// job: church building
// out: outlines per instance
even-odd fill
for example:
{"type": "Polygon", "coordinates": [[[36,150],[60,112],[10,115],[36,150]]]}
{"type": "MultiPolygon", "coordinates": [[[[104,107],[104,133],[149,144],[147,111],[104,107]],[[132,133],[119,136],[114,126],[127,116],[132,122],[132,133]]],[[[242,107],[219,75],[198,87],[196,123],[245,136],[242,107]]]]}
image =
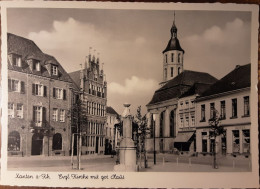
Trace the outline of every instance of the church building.
{"type": "MultiPolygon", "coordinates": [[[[151,100],[147,105],[148,128],[149,126],[151,128],[150,137],[148,137],[146,144],[147,151],[155,151],[162,153],[172,151],[175,149],[174,145],[176,138],[182,139],[183,142],[188,142],[192,136],[195,132],[194,130],[191,135],[185,133],[188,130],[181,130],[184,133],[180,133],[180,121],[178,121],[180,117],[179,108],[178,102],[180,97],[189,90],[196,84],[203,85],[208,85],[212,84],[216,82],[216,78],[207,73],[187,70],[184,70],[184,55],[185,51],[181,46],[179,40],[177,36],[177,28],[175,24],[175,18],[172,25],[170,32],[171,36],[166,48],[162,51],[163,57],[162,65],[163,71],[163,77],[162,82],[159,83],[160,87],[159,89],[155,91],[153,96],[151,100]],[[154,140],[155,142],[155,150],[154,147],[154,140]]],[[[182,111],[187,111],[187,114],[193,111],[189,107],[182,111]]]]}

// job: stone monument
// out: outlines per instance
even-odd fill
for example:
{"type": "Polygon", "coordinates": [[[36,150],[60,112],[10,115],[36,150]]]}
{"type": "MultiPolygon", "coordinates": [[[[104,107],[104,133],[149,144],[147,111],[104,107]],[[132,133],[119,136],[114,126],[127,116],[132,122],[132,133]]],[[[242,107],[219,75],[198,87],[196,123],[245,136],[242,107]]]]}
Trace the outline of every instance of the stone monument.
{"type": "Polygon", "coordinates": [[[132,124],[133,118],[131,114],[130,113],[130,104],[125,103],[124,105],[125,109],[122,115],[123,123],[123,137],[120,143],[119,152],[120,160],[120,164],[114,166],[114,171],[124,171],[126,172],[137,171],[136,158],[136,148],[132,139],[132,124]]]}

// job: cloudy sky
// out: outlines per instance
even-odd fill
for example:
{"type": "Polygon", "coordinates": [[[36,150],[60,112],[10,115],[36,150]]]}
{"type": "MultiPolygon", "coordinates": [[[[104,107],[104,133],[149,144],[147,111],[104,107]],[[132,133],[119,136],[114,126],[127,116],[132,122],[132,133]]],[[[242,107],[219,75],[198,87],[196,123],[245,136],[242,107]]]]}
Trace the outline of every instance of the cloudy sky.
{"type": "MultiPolygon", "coordinates": [[[[146,105],[151,99],[154,92],[158,87],[158,83],[162,81],[162,52],[165,48],[170,38],[170,30],[173,20],[173,10],[154,11],[148,10],[116,10],[94,9],[44,9],[40,8],[28,9],[22,8],[16,9],[12,8],[7,11],[8,32],[28,38],[34,41],[43,52],[55,56],[67,72],[72,72],[78,70],[83,62],[89,51],[89,47],[91,47],[100,53],[100,61],[104,63],[104,70],[107,78],[108,86],[108,105],[113,106],[120,115],[123,110],[122,104],[127,102],[132,104],[131,110],[132,114],[135,114],[137,106],[141,104],[144,113],[146,109],[146,105]]],[[[251,15],[249,12],[221,11],[176,11],[176,25],[178,29],[178,37],[182,47],[185,51],[184,60],[184,69],[207,72],[219,79],[232,70],[237,65],[242,65],[250,63],[250,41],[251,15]]]]}

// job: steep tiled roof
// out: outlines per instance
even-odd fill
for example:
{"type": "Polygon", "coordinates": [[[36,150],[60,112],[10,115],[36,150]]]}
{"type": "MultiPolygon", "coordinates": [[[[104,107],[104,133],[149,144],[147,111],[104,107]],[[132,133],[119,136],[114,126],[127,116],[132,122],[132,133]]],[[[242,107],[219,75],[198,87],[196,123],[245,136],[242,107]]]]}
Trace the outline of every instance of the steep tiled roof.
{"type": "Polygon", "coordinates": [[[80,86],[80,70],[73,72],[69,73],[69,74],[72,79],[74,83],[77,87],[79,90],[80,86]]]}
{"type": "Polygon", "coordinates": [[[196,95],[194,94],[200,95],[209,88],[212,84],[199,83],[195,83],[189,90],[180,96],[180,98],[185,97],[192,95],[196,95]]]}
{"type": "Polygon", "coordinates": [[[71,78],[59,63],[53,56],[43,53],[39,47],[31,40],[22,37],[9,33],[8,32],[7,37],[8,54],[16,54],[21,56],[22,60],[22,62],[21,67],[15,66],[12,65],[8,59],[8,69],[26,73],[36,75],[38,75],[55,79],[64,80],[62,81],[72,82],[71,78]],[[31,59],[31,58],[39,61],[41,66],[41,71],[31,70],[26,60],[31,59]],[[46,65],[50,64],[50,63],[58,66],[58,76],[54,76],[49,73],[47,69],[46,65]]]}
{"type": "Polygon", "coordinates": [[[208,96],[221,93],[235,90],[245,88],[250,87],[251,83],[251,64],[245,64],[247,65],[239,66],[238,66],[232,71],[210,87],[209,89],[204,92],[201,96],[202,97],[208,96]]]}
{"type": "Polygon", "coordinates": [[[216,82],[218,80],[217,79],[209,74],[204,72],[200,72],[185,70],[177,76],[171,80],[169,81],[162,87],[156,91],[155,92],[151,101],[150,101],[148,105],[149,105],[157,103],[179,97],[186,92],[196,83],[212,84],[216,82]]]}
{"type": "Polygon", "coordinates": [[[110,114],[113,114],[118,116],[119,115],[111,106],[107,106],[106,108],[106,112],[110,114]]]}

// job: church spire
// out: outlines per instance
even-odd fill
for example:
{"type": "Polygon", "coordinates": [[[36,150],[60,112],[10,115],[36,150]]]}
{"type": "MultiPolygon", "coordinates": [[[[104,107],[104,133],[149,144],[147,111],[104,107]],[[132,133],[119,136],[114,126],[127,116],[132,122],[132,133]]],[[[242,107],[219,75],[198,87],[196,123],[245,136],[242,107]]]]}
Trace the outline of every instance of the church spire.
{"type": "Polygon", "coordinates": [[[173,24],[171,28],[171,38],[177,38],[177,28],[175,24],[175,12],[174,10],[174,15],[173,24]]]}

